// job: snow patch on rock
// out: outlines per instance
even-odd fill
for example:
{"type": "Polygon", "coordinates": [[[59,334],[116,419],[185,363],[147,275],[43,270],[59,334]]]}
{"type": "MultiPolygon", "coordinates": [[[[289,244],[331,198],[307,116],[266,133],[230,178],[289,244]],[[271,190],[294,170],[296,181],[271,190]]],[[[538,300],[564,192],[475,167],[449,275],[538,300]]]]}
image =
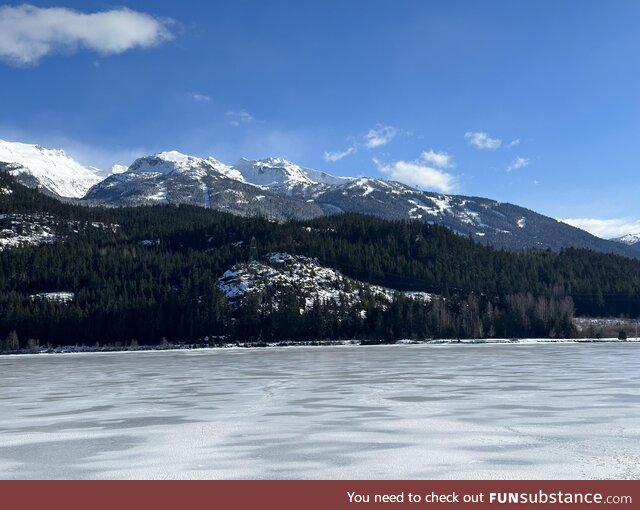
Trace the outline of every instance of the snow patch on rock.
{"type": "MultiPolygon", "coordinates": [[[[229,299],[235,300],[249,294],[263,294],[273,296],[283,292],[292,291],[304,300],[306,310],[311,309],[316,303],[325,304],[333,302],[337,305],[343,304],[355,306],[362,301],[363,292],[370,292],[382,308],[386,307],[399,291],[378,286],[366,284],[347,277],[333,269],[320,265],[317,259],[280,252],[268,254],[260,260],[253,260],[247,263],[236,264],[219,278],[218,286],[229,299]]],[[[403,292],[407,298],[429,301],[432,299],[432,295],[424,292],[403,292]]]]}
{"type": "Polygon", "coordinates": [[[76,298],[74,292],[62,291],[56,291],[54,292],[44,292],[30,295],[30,299],[43,299],[49,301],[57,302],[62,303],[66,303],[71,301],[76,298]]]}
{"type": "Polygon", "coordinates": [[[13,248],[30,245],[37,245],[47,243],[52,243],[57,239],[50,224],[51,218],[45,215],[4,214],[0,214],[0,251],[6,248],[13,248]]]}

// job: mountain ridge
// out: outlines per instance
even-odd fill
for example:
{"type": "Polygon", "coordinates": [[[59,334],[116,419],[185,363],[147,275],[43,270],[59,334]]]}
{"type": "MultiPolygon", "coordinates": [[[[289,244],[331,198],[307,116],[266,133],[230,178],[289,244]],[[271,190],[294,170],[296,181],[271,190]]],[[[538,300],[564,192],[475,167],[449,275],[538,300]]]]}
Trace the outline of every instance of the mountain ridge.
{"type": "Polygon", "coordinates": [[[619,243],[628,246],[633,249],[640,251],[640,233],[630,233],[632,234],[627,234],[619,237],[610,239],[611,241],[619,243]]]}
{"type": "MultiPolygon", "coordinates": [[[[166,151],[136,159],[125,171],[120,165],[106,177],[88,188],[85,195],[78,198],[78,203],[95,206],[134,206],[164,204],[188,204],[244,216],[260,216],[277,221],[302,220],[342,213],[364,213],[390,220],[416,220],[444,225],[460,235],[469,236],[480,243],[508,249],[548,249],[559,250],[566,247],[580,247],[636,258],[640,253],[639,248],[612,241],[601,239],[579,229],[519,206],[486,198],[424,191],[396,181],[364,177],[338,177],[319,170],[302,167],[283,158],[272,157],[260,160],[241,159],[232,167],[212,157],[201,158],[174,151],[166,151]]],[[[39,188],[43,185],[41,171],[30,176],[21,174],[21,183],[39,188]]],[[[60,194],[45,186],[55,196],[60,194]]],[[[63,152],[59,156],[69,159],[63,152]]]]}

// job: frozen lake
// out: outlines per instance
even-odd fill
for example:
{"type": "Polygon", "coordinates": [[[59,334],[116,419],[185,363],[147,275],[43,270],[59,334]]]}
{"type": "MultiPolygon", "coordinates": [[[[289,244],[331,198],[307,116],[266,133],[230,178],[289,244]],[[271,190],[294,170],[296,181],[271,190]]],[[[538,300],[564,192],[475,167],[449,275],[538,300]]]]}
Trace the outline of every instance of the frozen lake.
{"type": "Polygon", "coordinates": [[[464,478],[640,478],[640,344],[523,344],[519,345],[407,345],[372,347],[305,347],[0,357],[0,478],[464,478]]]}

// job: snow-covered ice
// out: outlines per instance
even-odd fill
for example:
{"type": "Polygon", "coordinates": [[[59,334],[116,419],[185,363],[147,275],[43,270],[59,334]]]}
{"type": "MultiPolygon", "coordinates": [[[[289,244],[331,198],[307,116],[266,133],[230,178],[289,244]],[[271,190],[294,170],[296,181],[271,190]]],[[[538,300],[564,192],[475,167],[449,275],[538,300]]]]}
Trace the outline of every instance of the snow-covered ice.
{"type": "Polygon", "coordinates": [[[0,382],[4,390],[0,405],[0,478],[454,478],[555,478],[640,478],[640,344],[464,345],[403,345],[372,347],[317,347],[17,356],[0,356],[0,382]]]}

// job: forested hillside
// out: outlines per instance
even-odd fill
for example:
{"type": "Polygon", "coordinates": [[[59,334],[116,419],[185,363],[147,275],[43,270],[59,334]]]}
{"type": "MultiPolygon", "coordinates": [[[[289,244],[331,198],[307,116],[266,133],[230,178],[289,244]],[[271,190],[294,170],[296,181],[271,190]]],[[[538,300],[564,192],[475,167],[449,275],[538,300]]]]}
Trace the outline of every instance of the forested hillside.
{"type": "Polygon", "coordinates": [[[552,336],[573,336],[572,315],[640,315],[640,261],[583,250],[513,252],[482,246],[443,227],[417,222],[391,222],[364,215],[340,215],[299,222],[278,223],[259,218],[243,218],[192,206],[168,206],[125,208],[89,208],[62,203],[15,183],[11,177],[0,174],[0,229],[4,248],[0,253],[0,337],[6,350],[38,341],[42,345],[83,344],[158,344],[164,338],[169,341],[264,340],[371,339],[552,336]],[[425,301],[397,291],[386,304],[376,297],[376,290],[367,285],[358,288],[358,306],[350,306],[352,284],[337,290],[338,299],[305,302],[294,282],[273,292],[253,292],[231,300],[222,290],[220,280],[226,270],[248,264],[276,251],[317,259],[318,267],[329,267],[354,280],[391,289],[431,293],[431,299],[425,301]]]}

